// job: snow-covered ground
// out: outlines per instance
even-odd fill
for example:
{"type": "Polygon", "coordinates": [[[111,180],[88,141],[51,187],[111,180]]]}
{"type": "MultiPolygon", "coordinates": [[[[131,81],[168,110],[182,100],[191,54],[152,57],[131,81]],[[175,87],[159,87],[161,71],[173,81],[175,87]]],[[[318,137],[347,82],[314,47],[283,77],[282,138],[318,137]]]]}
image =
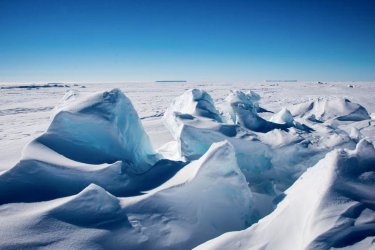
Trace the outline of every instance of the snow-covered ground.
{"type": "Polygon", "coordinates": [[[375,113],[375,83],[367,82],[336,82],[324,84],[319,84],[315,82],[281,83],[253,82],[255,83],[218,84],[210,83],[155,83],[89,84],[71,84],[67,87],[35,88],[14,88],[18,86],[30,86],[34,84],[0,84],[0,88],[12,86],[12,89],[0,89],[0,145],[1,151],[0,170],[7,169],[16,163],[21,155],[23,146],[40,134],[48,127],[52,110],[68,90],[73,89],[83,93],[90,93],[118,88],[125,92],[134,105],[153,143],[156,148],[172,138],[162,124],[160,119],[164,112],[174,99],[188,89],[195,88],[205,89],[219,106],[232,89],[244,90],[253,90],[263,98],[259,101],[264,107],[277,112],[283,107],[316,98],[348,97],[353,101],[361,104],[371,113],[375,113]]]}
{"type": "Polygon", "coordinates": [[[28,247],[81,248],[99,249],[106,248],[146,249],[189,249],[196,247],[203,249],[318,249],[341,248],[367,249],[375,246],[375,149],[375,82],[297,82],[288,83],[255,82],[251,83],[151,83],[83,84],[0,84],[0,218],[0,248],[14,249],[28,247]]]}

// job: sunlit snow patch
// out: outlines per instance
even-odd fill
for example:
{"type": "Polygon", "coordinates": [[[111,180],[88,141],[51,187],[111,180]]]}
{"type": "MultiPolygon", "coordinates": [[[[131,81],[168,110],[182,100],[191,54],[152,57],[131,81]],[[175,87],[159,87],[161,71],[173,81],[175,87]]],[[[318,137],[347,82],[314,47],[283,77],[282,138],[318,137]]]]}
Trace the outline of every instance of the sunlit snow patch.
{"type": "Polygon", "coordinates": [[[180,162],[163,160],[155,153],[135,111],[130,101],[120,90],[115,89],[108,92],[98,93],[86,98],[65,98],[64,105],[59,106],[48,130],[25,147],[23,156],[19,163],[12,168],[0,174],[0,203],[41,201],[73,194],[78,192],[91,183],[95,183],[105,188],[116,195],[133,195],[159,185],[181,168],[184,164],[180,162]]]}
{"type": "Polygon", "coordinates": [[[19,204],[15,203],[4,206],[0,211],[0,215],[4,219],[0,225],[0,230],[4,233],[1,237],[0,246],[5,247],[21,248],[26,245],[32,246],[35,239],[39,239],[39,243],[54,249],[64,246],[80,246],[80,248],[94,248],[159,249],[189,249],[227,231],[244,229],[253,222],[252,213],[253,206],[252,195],[245,179],[238,167],[233,147],[227,142],[221,142],[213,145],[202,158],[189,164],[168,181],[156,189],[140,196],[125,198],[116,198],[102,188],[96,185],[90,185],[82,191],[76,195],[40,203],[19,204]],[[7,226],[12,222],[12,228],[8,231],[7,226]],[[42,229],[47,225],[51,225],[47,230],[42,229]],[[23,219],[13,220],[17,217],[23,219]]]}
{"type": "Polygon", "coordinates": [[[363,139],[358,144],[355,150],[336,150],[330,153],[315,166],[311,168],[296,181],[286,192],[286,196],[275,211],[248,229],[240,232],[227,233],[202,245],[196,249],[292,249],[325,249],[349,247],[353,249],[370,249],[374,247],[375,231],[375,210],[374,206],[375,200],[375,150],[373,145],[363,139]],[[283,232],[288,231],[287,238],[283,232]]]}
{"type": "Polygon", "coordinates": [[[290,111],[293,116],[303,117],[303,118],[311,120],[311,121],[324,122],[328,120],[349,121],[358,121],[370,119],[370,117],[366,109],[362,106],[360,104],[354,103],[349,100],[344,98],[327,99],[320,98],[311,102],[307,102],[290,107],[290,111]]]}
{"type": "Polygon", "coordinates": [[[145,171],[156,162],[157,158],[153,150],[149,139],[142,126],[136,111],[128,98],[119,89],[117,89],[107,92],[95,94],[85,99],[80,99],[59,108],[58,112],[54,117],[47,131],[35,140],[38,142],[75,161],[94,164],[111,163],[118,161],[126,161],[135,166],[134,171],[145,171]]]}

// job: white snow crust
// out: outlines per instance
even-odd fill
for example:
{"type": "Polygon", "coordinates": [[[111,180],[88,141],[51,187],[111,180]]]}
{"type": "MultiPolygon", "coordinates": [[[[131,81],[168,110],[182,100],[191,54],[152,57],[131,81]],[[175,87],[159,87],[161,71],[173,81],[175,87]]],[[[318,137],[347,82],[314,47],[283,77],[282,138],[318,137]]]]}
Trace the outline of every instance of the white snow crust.
{"type": "Polygon", "coordinates": [[[203,83],[161,84],[154,83],[115,85],[86,84],[43,84],[1,85],[0,114],[0,144],[2,153],[0,158],[0,249],[6,249],[223,249],[371,249],[375,247],[375,131],[373,117],[375,110],[375,85],[371,83],[349,83],[354,88],[348,88],[348,83],[307,83],[218,84],[203,83]]]}

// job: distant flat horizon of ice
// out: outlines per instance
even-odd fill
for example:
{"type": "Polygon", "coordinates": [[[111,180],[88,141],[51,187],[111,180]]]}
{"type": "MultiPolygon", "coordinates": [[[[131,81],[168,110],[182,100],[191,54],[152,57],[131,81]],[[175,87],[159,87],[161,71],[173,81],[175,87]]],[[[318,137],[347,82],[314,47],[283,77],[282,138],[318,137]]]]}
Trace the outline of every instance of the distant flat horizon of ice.
{"type": "Polygon", "coordinates": [[[220,104],[229,91],[234,89],[245,90],[253,90],[262,96],[261,104],[266,108],[277,112],[281,107],[302,102],[310,99],[322,97],[347,97],[351,100],[361,104],[367,108],[370,113],[375,113],[375,82],[321,82],[317,81],[297,82],[275,82],[255,81],[250,83],[243,83],[213,82],[205,83],[195,82],[177,83],[134,82],[116,83],[31,83],[0,83],[0,93],[2,97],[0,101],[0,147],[2,151],[0,159],[0,170],[7,169],[16,163],[21,155],[22,148],[34,138],[40,134],[47,128],[52,110],[68,90],[73,89],[85,94],[115,88],[119,88],[124,91],[134,104],[155,147],[159,146],[170,139],[169,134],[160,120],[163,113],[170,104],[172,100],[186,90],[192,88],[200,88],[208,91],[216,103],[220,104]],[[31,86],[20,88],[3,88],[9,86],[31,86]],[[39,86],[50,86],[46,87],[34,87],[39,86]]]}

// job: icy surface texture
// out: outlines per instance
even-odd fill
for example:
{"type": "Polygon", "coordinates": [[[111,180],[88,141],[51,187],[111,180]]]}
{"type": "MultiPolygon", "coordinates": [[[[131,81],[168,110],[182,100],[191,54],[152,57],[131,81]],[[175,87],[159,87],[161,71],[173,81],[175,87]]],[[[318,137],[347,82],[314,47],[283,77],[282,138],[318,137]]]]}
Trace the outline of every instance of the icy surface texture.
{"type": "Polygon", "coordinates": [[[303,117],[310,120],[323,122],[329,120],[336,119],[340,121],[357,121],[371,119],[366,109],[362,106],[360,104],[354,103],[349,100],[345,98],[336,98],[330,100],[319,98],[317,100],[296,105],[290,110],[293,116],[303,117]]]}
{"type": "MultiPolygon", "coordinates": [[[[266,106],[270,111],[264,110],[261,97],[253,91],[223,91],[221,98],[212,98],[208,92],[194,88],[186,91],[173,102],[161,118],[164,108],[149,116],[139,117],[129,99],[118,89],[90,95],[71,90],[67,91],[61,102],[53,109],[49,128],[25,147],[21,160],[13,167],[0,173],[0,248],[9,249],[31,248],[80,249],[190,249],[208,241],[202,248],[227,249],[323,249],[349,247],[356,249],[372,249],[375,235],[374,223],[375,151],[372,143],[362,139],[372,135],[373,122],[364,107],[344,98],[319,98],[314,101],[298,100],[295,104],[266,106]],[[156,152],[152,145],[160,136],[163,144],[156,152]]],[[[277,92],[270,92],[267,97],[271,98],[277,92]]],[[[146,92],[141,88],[140,96],[146,92]]]]}
{"type": "Polygon", "coordinates": [[[85,98],[74,98],[71,103],[66,100],[74,96],[68,93],[68,98],[64,97],[64,105],[58,107],[50,126],[46,132],[25,147],[21,161],[12,168],[0,174],[0,203],[47,200],[77,193],[91,183],[95,183],[107,189],[117,195],[124,195],[137,194],[142,191],[147,190],[158,185],[170,177],[185,164],[161,159],[154,151],[135,111],[130,101],[121,91],[115,89],[108,92],[99,93],[85,98]]]}
{"type": "Polygon", "coordinates": [[[242,230],[252,223],[251,212],[253,208],[251,192],[243,175],[237,165],[234,149],[227,141],[212,145],[206,154],[199,160],[191,163],[162,185],[146,194],[131,198],[117,198],[110,194],[100,187],[95,185],[90,185],[77,195],[41,203],[21,204],[9,204],[0,212],[7,215],[0,228],[3,233],[1,239],[2,247],[18,248],[25,245],[32,246],[36,240],[41,245],[47,245],[52,248],[64,246],[79,246],[85,248],[167,249],[189,249],[209,239],[231,230],[242,230]],[[10,223],[14,224],[10,230],[6,229],[10,223]],[[17,216],[22,216],[23,220],[17,220],[17,216]],[[57,233],[64,229],[64,234],[57,233]],[[54,226],[46,229],[46,225],[54,226]],[[24,237],[25,232],[28,236],[24,237]]]}
{"type": "Polygon", "coordinates": [[[330,153],[326,157],[300,177],[286,192],[286,196],[274,212],[244,231],[227,233],[198,247],[198,249],[288,249],[292,247],[296,249],[325,249],[349,247],[353,249],[370,249],[374,247],[375,229],[375,210],[374,206],[375,198],[374,190],[375,186],[375,150],[373,145],[365,140],[361,140],[353,151],[347,150],[336,150],[330,153]],[[287,227],[288,233],[287,237],[282,233],[287,227]]]}
{"type": "MultiPolygon", "coordinates": [[[[170,144],[177,146],[180,157],[186,160],[193,160],[198,159],[207,151],[211,144],[219,141],[226,140],[232,144],[236,153],[238,165],[249,183],[249,187],[254,193],[256,208],[252,216],[260,218],[272,211],[276,206],[286,189],[308,168],[316,164],[328,152],[334,148],[341,147],[353,147],[356,142],[344,131],[330,124],[315,122],[301,118],[297,122],[287,109],[283,109],[272,117],[275,122],[268,122],[257,114],[250,96],[238,91],[232,92],[226,100],[228,105],[243,106],[246,111],[243,115],[245,119],[252,116],[256,121],[262,121],[272,125],[267,133],[252,130],[239,124],[229,124],[201,115],[193,109],[185,109],[189,106],[191,98],[187,100],[186,96],[192,96],[192,92],[198,90],[187,90],[168,110],[164,116],[164,120],[176,140],[176,144],[170,144]],[[179,112],[177,108],[182,108],[185,112],[179,112]],[[287,129],[277,129],[279,125],[287,129]],[[285,157],[292,154],[294,157],[285,157]]],[[[231,109],[234,122],[239,115],[231,109]]],[[[210,105],[212,110],[216,110],[212,101],[210,105]]]]}
{"type": "Polygon", "coordinates": [[[247,94],[241,91],[234,91],[226,97],[227,107],[226,112],[228,112],[230,117],[234,124],[239,124],[244,127],[253,131],[258,132],[266,132],[270,131],[274,129],[281,129],[285,130],[289,127],[289,124],[281,124],[268,121],[264,119],[257,114],[257,106],[254,102],[254,98],[252,94],[247,94]]]}
{"type": "Polygon", "coordinates": [[[280,124],[284,124],[293,125],[294,121],[294,119],[292,115],[288,109],[284,108],[276,114],[271,117],[270,121],[280,124]]]}
{"type": "MultiPolygon", "coordinates": [[[[287,109],[283,109],[272,117],[276,122],[266,121],[257,114],[253,103],[255,94],[246,94],[240,91],[234,91],[225,100],[229,108],[229,113],[235,123],[240,113],[235,112],[237,106],[241,109],[243,119],[249,121],[249,117],[263,128],[267,127],[272,129],[266,133],[255,131],[241,125],[224,123],[206,115],[202,115],[193,108],[186,107],[196,107],[196,102],[192,102],[194,93],[204,93],[193,88],[177,98],[164,115],[163,120],[175,138],[177,143],[178,152],[181,158],[189,160],[195,160],[202,156],[208,149],[212,143],[224,140],[228,140],[234,146],[239,164],[251,186],[260,192],[274,195],[286,189],[301,174],[309,167],[313,165],[334,147],[346,144],[351,145],[355,144],[346,132],[326,124],[316,123],[306,120],[300,120],[304,123],[309,123],[309,127],[295,120],[287,109]],[[292,155],[295,157],[285,157],[285,155],[292,155]],[[286,129],[278,129],[279,125],[286,129]]],[[[206,103],[214,113],[219,114],[211,101],[206,103]]],[[[205,95],[207,100],[213,100],[206,92],[205,95]]]]}
{"type": "MultiPolygon", "coordinates": [[[[151,145],[150,141],[141,124],[138,115],[130,101],[120,90],[115,89],[111,91],[96,94],[82,100],[67,102],[64,106],[60,107],[53,119],[47,131],[35,140],[38,142],[66,157],[75,161],[94,164],[111,163],[118,161],[126,161],[135,166],[135,171],[143,171],[148,169],[150,165],[154,164],[157,159],[151,145]]],[[[68,95],[67,99],[71,99],[73,95],[68,95]]]]}
{"type": "Polygon", "coordinates": [[[164,122],[174,138],[176,139],[179,138],[179,134],[181,129],[182,124],[179,119],[187,120],[192,119],[197,116],[219,122],[222,122],[222,118],[214,106],[213,101],[210,95],[205,91],[198,89],[192,89],[187,91],[177,98],[175,99],[173,103],[166,111],[163,118],[164,122]]]}

